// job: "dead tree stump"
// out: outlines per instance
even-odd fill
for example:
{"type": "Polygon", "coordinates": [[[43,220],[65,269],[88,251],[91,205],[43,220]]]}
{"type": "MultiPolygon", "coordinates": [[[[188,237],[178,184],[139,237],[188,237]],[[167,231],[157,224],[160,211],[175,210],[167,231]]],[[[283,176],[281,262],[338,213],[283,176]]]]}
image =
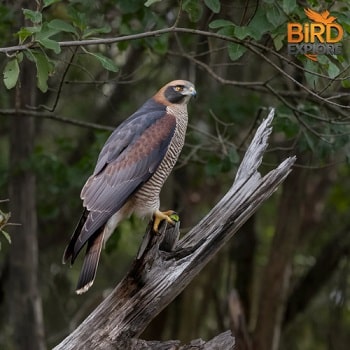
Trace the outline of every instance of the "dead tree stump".
{"type": "MultiPolygon", "coordinates": [[[[193,344],[180,346],[179,341],[174,340],[166,342],[147,342],[138,338],[147,326],[190,282],[258,208],[272,194],[288,175],[295,161],[295,157],[288,158],[277,167],[263,176],[257,172],[268,144],[268,138],[271,132],[271,124],[274,114],[273,109],[259,127],[243,159],[231,188],[210,212],[177,243],[178,225],[174,227],[161,226],[160,234],[154,234],[151,230],[152,224],[149,225],[140,251],[127,274],[104,301],[70,334],[53,350],[124,349],[190,349],[193,344]],[[167,251],[159,250],[166,232],[168,241],[174,235],[173,242],[167,242],[165,246],[167,251]]],[[[198,339],[196,349],[217,349],[226,350],[234,348],[234,338],[230,332],[224,332],[206,343],[198,339]]]]}

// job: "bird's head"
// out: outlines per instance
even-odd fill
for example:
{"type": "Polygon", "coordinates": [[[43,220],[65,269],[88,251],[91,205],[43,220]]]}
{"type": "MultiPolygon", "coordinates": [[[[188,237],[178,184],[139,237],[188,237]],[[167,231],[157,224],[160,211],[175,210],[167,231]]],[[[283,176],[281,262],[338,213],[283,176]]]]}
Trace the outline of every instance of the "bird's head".
{"type": "Polygon", "coordinates": [[[157,94],[166,104],[187,104],[191,97],[196,97],[196,91],[194,86],[191,82],[184,80],[174,80],[163,86],[157,94]]]}

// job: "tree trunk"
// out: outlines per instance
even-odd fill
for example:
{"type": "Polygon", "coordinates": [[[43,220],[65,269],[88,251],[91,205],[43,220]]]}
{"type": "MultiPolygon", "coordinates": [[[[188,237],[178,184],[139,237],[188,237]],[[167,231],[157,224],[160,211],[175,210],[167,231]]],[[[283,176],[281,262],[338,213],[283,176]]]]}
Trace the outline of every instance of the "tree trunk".
{"type": "Polygon", "coordinates": [[[316,262],[298,282],[293,289],[289,296],[283,322],[283,328],[285,328],[295,320],[296,316],[304,312],[311,302],[315,297],[332,277],[342,258],[350,254],[350,227],[346,227],[345,229],[334,235],[323,248],[316,258],[316,262]]]}
{"type": "MultiPolygon", "coordinates": [[[[12,222],[19,223],[21,226],[15,226],[11,231],[12,244],[10,248],[9,265],[10,270],[7,291],[11,329],[14,349],[19,350],[45,350],[43,318],[41,298],[38,285],[38,253],[37,230],[36,201],[36,181],[34,171],[30,169],[30,160],[33,151],[35,131],[35,125],[34,118],[27,117],[13,116],[10,126],[10,169],[9,190],[11,218],[12,222]]],[[[29,63],[23,63],[21,70],[20,87],[17,88],[15,102],[17,108],[24,108],[28,105],[35,105],[35,97],[36,75],[29,63]]]]}
{"type": "Polygon", "coordinates": [[[255,226],[255,214],[247,221],[239,232],[235,240],[230,248],[230,256],[231,264],[236,263],[236,279],[235,284],[242,307],[248,324],[251,316],[251,303],[253,290],[254,260],[256,254],[257,238],[255,226]]]}
{"type": "MultiPolygon", "coordinates": [[[[237,173],[234,184],[228,192],[203,220],[196,226],[175,246],[175,250],[170,252],[159,251],[159,247],[164,236],[168,231],[176,236],[177,226],[168,228],[163,224],[160,229],[160,234],[153,234],[151,222],[141,247],[141,251],[127,275],[112,292],[87,318],[80,326],[57,346],[54,350],[104,349],[135,349],[133,343],[140,335],[153,318],[174,299],[229,240],[243,224],[276,189],[289,173],[296,158],[289,158],[263,177],[258,173],[257,169],[261,163],[262,157],[267,145],[267,140],[271,131],[270,124],[273,118],[273,111],[269,116],[260,126],[247,152],[237,173]]],[[[221,350],[232,349],[232,343],[220,348],[221,350]]]]}
{"type": "Polygon", "coordinates": [[[264,273],[263,277],[260,283],[263,287],[260,297],[256,330],[254,334],[254,350],[277,350],[279,346],[280,335],[291,274],[292,262],[300,231],[302,206],[303,203],[302,198],[305,191],[305,170],[298,168],[293,171],[284,184],[280,200],[276,230],[270,249],[270,255],[264,273]]]}

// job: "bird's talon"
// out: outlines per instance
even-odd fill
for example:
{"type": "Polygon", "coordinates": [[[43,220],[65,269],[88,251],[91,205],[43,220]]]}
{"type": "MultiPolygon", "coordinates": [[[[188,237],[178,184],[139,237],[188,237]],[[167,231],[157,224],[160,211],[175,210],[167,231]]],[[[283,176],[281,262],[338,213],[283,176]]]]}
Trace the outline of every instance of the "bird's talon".
{"type": "Polygon", "coordinates": [[[162,221],[165,220],[170,224],[173,225],[175,225],[176,217],[178,217],[175,211],[171,210],[170,210],[163,212],[157,210],[154,215],[154,219],[153,230],[154,232],[158,233],[159,226],[162,221]],[[173,221],[172,216],[175,216],[173,221]]]}

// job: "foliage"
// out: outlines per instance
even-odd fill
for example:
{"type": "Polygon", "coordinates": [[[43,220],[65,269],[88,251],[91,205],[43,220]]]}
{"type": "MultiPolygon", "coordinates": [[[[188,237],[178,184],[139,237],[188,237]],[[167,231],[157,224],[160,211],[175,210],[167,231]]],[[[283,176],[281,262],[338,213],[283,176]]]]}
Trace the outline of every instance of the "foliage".
{"type": "MultiPolygon", "coordinates": [[[[26,49],[24,53],[27,59],[31,61],[35,64],[37,72],[37,86],[43,92],[47,92],[48,87],[47,82],[49,76],[53,74],[55,70],[55,65],[49,56],[51,51],[57,55],[62,51],[58,40],[67,37],[72,40],[87,39],[97,35],[109,33],[110,29],[107,25],[100,27],[93,28],[88,25],[86,16],[73,6],[67,7],[67,20],[56,18],[51,20],[44,17],[45,9],[50,6],[60,1],[55,1],[47,0],[36,10],[22,9],[24,18],[30,24],[20,29],[16,34],[19,45],[24,45],[26,49]]],[[[4,80],[5,86],[9,89],[13,88],[17,83],[19,75],[19,64],[23,58],[23,52],[17,52],[14,56],[7,64],[4,70],[4,80]]],[[[100,62],[104,68],[113,72],[117,72],[118,68],[114,61],[101,53],[95,53],[84,49],[86,53],[91,55],[100,62]]]]}

